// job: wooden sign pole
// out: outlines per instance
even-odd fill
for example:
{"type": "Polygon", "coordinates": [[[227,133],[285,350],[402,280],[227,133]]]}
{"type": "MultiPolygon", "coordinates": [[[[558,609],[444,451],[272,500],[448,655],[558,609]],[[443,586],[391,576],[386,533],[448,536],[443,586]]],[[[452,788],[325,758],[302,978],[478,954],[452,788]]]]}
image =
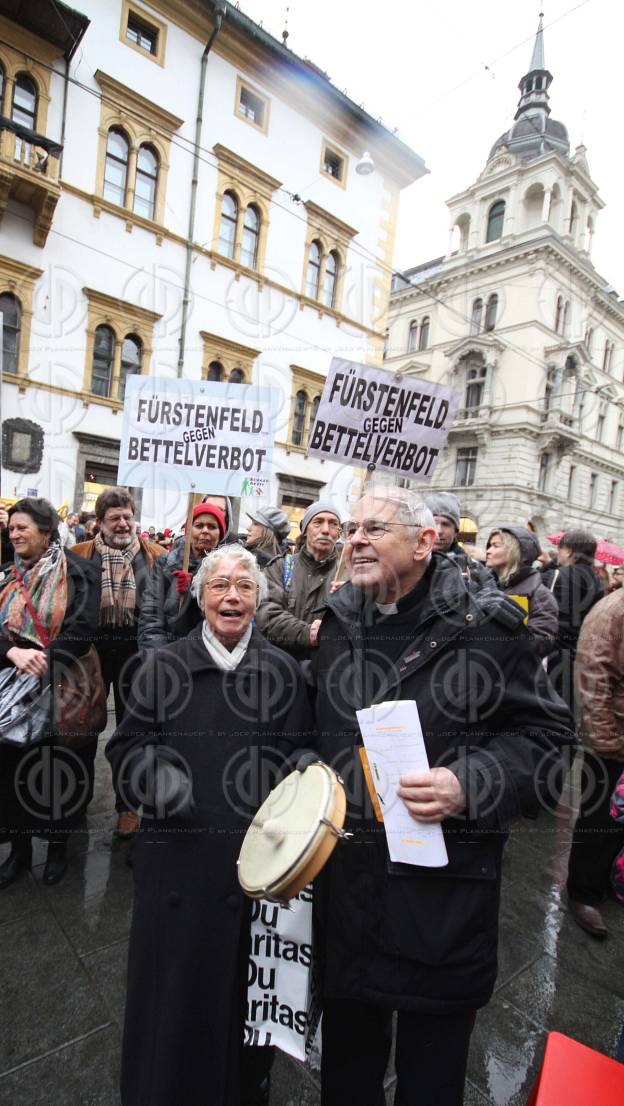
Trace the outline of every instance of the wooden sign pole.
{"type": "MultiPolygon", "coordinates": [[[[189,561],[190,559],[192,528],[193,514],[194,507],[198,504],[201,499],[201,494],[195,493],[189,493],[188,502],[184,544],[183,561],[182,567],[184,572],[188,572],[189,561]]],[[[185,593],[181,593],[179,599],[179,608],[182,605],[185,593]]]]}

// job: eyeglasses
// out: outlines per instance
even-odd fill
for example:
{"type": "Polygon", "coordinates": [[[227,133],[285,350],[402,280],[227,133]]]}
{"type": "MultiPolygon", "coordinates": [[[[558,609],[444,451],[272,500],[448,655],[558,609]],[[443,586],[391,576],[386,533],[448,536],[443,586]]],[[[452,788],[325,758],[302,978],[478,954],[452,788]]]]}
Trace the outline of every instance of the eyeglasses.
{"type": "Polygon", "coordinates": [[[233,585],[241,598],[250,598],[258,591],[258,586],[254,581],[245,578],[229,579],[222,577],[215,577],[207,582],[205,586],[213,595],[220,596],[224,596],[233,585]]]}
{"type": "Polygon", "coordinates": [[[373,541],[381,539],[383,535],[389,532],[392,527],[404,527],[405,523],[399,523],[385,522],[371,517],[360,522],[351,521],[344,524],[341,528],[341,535],[346,542],[352,541],[358,530],[361,530],[364,535],[368,540],[373,541]]]}

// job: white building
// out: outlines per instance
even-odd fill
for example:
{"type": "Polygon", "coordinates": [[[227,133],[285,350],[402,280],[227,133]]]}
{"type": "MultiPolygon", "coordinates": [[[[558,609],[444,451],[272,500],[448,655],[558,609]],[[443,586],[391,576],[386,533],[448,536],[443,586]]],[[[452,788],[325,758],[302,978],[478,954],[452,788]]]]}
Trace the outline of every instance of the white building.
{"type": "MultiPolygon", "coordinates": [[[[348,468],[307,458],[306,445],[311,419],[332,355],[381,363],[399,190],[425,173],[422,159],[340,92],[314,64],[302,59],[230,4],[199,0],[82,0],[81,15],[55,0],[31,0],[21,7],[20,26],[11,20],[11,0],[0,0],[0,307],[4,322],[2,495],[35,493],[80,508],[92,504],[101,486],[115,482],[125,381],[129,373],[252,382],[277,387],[283,396],[270,499],[297,521],[306,505],[323,493],[344,507],[354,473],[348,468]]],[[[186,505],[144,493],[140,510],[142,523],[178,524],[186,505]]]]}
{"type": "Polygon", "coordinates": [[[623,357],[624,305],[591,263],[592,241],[602,204],[582,145],[571,154],[566,127],[550,118],[549,93],[552,77],[545,64],[541,20],[528,73],[520,81],[521,97],[512,127],[495,142],[479,179],[449,201],[450,231],[447,255],[394,278],[385,367],[453,385],[462,395],[461,406],[434,479],[434,487],[454,491],[460,498],[463,514],[473,519],[481,540],[496,522],[532,523],[539,534],[581,526],[620,542],[624,537],[622,493],[624,489],[624,362],[623,357]]]}

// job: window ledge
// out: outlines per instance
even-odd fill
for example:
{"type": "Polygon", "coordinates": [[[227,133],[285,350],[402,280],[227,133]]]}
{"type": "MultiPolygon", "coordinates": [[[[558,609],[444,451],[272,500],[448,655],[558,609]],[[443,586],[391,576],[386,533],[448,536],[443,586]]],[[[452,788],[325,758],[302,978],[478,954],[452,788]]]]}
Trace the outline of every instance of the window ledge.
{"type": "Polygon", "coordinates": [[[72,398],[79,397],[87,408],[92,402],[112,409],[114,413],[123,409],[123,402],[118,399],[99,396],[82,388],[73,389],[53,384],[46,381],[34,379],[24,374],[4,372],[3,377],[3,383],[16,385],[21,393],[32,387],[72,398]]]}
{"type": "Polygon", "coordinates": [[[126,222],[126,229],[130,234],[136,226],[151,232],[156,236],[156,244],[161,246],[166,230],[163,225],[148,219],[128,209],[96,195],[91,195],[90,200],[93,206],[93,215],[98,219],[103,210],[122,219],[126,222]]]}

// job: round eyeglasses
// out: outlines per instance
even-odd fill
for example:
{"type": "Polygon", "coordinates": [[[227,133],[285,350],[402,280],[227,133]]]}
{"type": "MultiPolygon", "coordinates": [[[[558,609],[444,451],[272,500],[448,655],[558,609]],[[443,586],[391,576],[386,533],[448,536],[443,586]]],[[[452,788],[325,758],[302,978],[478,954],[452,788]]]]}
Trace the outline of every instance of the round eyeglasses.
{"type": "Polygon", "coordinates": [[[233,585],[241,598],[250,598],[258,591],[258,585],[252,580],[245,578],[230,579],[222,577],[215,577],[206,582],[205,586],[213,595],[220,596],[227,594],[233,585]]]}
{"type": "Polygon", "coordinates": [[[380,539],[394,527],[404,527],[404,523],[385,522],[385,521],[372,518],[368,518],[359,522],[351,521],[344,524],[341,528],[341,535],[346,542],[352,541],[356,533],[360,530],[367,539],[371,541],[375,541],[380,539]]]}

